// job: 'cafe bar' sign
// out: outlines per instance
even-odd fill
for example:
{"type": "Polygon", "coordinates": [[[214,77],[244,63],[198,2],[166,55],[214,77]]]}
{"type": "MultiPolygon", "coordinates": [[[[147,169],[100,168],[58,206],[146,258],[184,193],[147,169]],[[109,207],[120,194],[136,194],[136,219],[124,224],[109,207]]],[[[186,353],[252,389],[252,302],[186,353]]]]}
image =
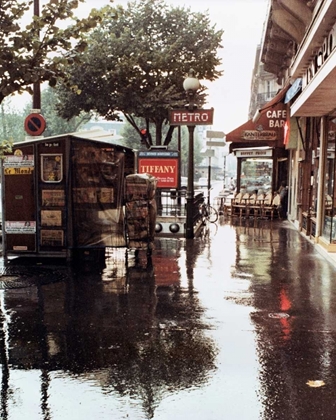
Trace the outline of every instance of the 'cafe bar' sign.
{"type": "Polygon", "coordinates": [[[278,137],[278,129],[283,129],[286,121],[287,113],[287,109],[270,109],[265,112],[265,114],[262,122],[257,123],[254,130],[242,130],[242,139],[247,140],[276,140],[278,137]]]}
{"type": "Polygon", "coordinates": [[[261,141],[279,141],[282,145],[284,134],[284,129],[287,118],[287,112],[286,105],[279,103],[273,107],[262,111],[259,118],[255,123],[253,120],[249,120],[244,124],[234,130],[226,135],[226,142],[238,142],[261,141]]]}

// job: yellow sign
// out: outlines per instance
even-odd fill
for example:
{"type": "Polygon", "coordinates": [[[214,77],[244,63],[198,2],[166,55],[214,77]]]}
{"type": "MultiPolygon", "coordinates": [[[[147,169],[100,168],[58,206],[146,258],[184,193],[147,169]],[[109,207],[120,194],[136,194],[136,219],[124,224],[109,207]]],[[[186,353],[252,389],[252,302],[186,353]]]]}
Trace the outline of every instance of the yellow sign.
{"type": "Polygon", "coordinates": [[[33,173],[34,169],[34,167],[6,167],[8,168],[4,168],[4,174],[7,175],[28,175],[33,173]]]}

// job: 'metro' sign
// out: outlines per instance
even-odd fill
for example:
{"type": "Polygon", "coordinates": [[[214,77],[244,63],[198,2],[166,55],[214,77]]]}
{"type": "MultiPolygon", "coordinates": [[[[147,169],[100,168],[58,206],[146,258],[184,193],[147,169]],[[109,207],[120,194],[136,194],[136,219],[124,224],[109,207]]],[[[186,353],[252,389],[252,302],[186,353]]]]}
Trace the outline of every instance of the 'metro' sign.
{"type": "Polygon", "coordinates": [[[147,151],[138,151],[138,173],[142,174],[146,173],[156,177],[158,181],[157,186],[159,188],[178,188],[179,164],[179,155],[178,151],[158,150],[151,150],[147,151]]]}
{"type": "Polygon", "coordinates": [[[171,125],[213,125],[213,115],[214,109],[212,108],[210,109],[196,109],[193,111],[173,109],[169,111],[169,121],[171,125]]]}

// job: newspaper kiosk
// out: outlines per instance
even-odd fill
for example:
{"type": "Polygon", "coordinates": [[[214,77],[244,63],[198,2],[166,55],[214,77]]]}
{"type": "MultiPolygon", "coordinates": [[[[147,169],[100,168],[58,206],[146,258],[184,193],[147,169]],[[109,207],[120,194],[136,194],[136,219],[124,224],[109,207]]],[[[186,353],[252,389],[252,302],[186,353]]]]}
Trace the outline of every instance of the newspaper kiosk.
{"type": "Polygon", "coordinates": [[[124,180],[127,175],[134,173],[134,154],[132,150],[109,142],[91,138],[85,138],[84,132],[22,142],[14,144],[11,153],[6,155],[2,163],[3,237],[3,252],[5,257],[14,256],[36,256],[61,257],[71,260],[76,250],[92,250],[126,246],[123,215],[124,180]]]}

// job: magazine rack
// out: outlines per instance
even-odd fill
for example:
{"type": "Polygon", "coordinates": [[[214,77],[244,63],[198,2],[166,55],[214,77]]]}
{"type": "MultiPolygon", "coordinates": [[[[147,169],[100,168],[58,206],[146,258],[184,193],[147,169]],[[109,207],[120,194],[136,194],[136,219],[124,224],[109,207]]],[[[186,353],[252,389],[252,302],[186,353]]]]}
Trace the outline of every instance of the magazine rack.
{"type": "Polygon", "coordinates": [[[157,181],[156,177],[146,174],[133,174],[127,176],[125,180],[125,229],[126,243],[128,248],[133,248],[137,250],[144,249],[147,251],[147,255],[151,255],[154,244],[154,240],[156,216],[156,205],[155,196],[157,181]]]}

